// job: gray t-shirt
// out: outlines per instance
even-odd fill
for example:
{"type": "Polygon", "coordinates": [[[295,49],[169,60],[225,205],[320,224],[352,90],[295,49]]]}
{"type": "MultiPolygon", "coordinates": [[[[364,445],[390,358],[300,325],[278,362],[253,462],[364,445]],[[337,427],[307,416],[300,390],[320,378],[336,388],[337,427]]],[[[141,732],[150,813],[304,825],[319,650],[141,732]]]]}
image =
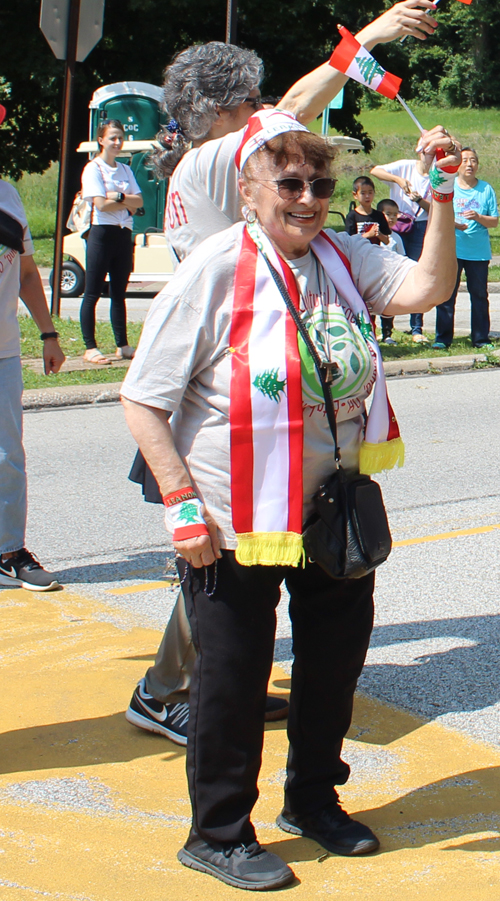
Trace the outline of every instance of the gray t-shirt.
{"type": "MultiPolygon", "coordinates": [[[[231,369],[231,354],[229,342],[235,272],[241,243],[242,222],[204,241],[177,270],[174,276],[155,300],[148,314],[137,351],[122,388],[122,395],[130,400],[173,413],[171,422],[176,447],[192,476],[193,482],[221,530],[223,547],[235,549],[236,539],[231,518],[229,404],[231,369]]],[[[332,308],[333,335],[325,330],[332,325],[322,322],[317,325],[327,337],[327,352],[332,359],[338,359],[346,370],[344,377],[334,387],[339,440],[343,461],[347,468],[356,469],[363,429],[364,400],[372,364],[359,332],[344,314],[348,309],[311,253],[304,258],[293,261],[302,295],[303,314],[306,321],[315,315],[314,297],[320,292],[329,291],[332,308]],[[362,372],[358,380],[352,370],[353,352],[362,372]]],[[[350,260],[354,283],[374,314],[382,313],[415,263],[371,244],[359,236],[338,235],[329,231],[329,235],[350,260]]],[[[312,495],[333,469],[333,443],[318,386],[303,362],[304,444],[304,515],[308,515],[312,495]]]]}
{"type": "Polygon", "coordinates": [[[241,218],[241,205],[238,184],[239,173],[235,164],[235,154],[241,142],[243,130],[216,139],[207,141],[198,148],[188,151],[178,164],[170,180],[165,215],[164,227],[167,240],[179,260],[183,260],[205,239],[228,228],[241,218]]]}
{"type": "MultiPolygon", "coordinates": [[[[20,338],[17,317],[19,292],[20,288],[20,253],[0,243],[0,358],[8,358],[20,355],[20,338]]],[[[13,186],[0,179],[0,209],[23,225],[24,233],[23,241],[25,254],[31,256],[35,253],[25,213],[19,194],[13,186]]]]}

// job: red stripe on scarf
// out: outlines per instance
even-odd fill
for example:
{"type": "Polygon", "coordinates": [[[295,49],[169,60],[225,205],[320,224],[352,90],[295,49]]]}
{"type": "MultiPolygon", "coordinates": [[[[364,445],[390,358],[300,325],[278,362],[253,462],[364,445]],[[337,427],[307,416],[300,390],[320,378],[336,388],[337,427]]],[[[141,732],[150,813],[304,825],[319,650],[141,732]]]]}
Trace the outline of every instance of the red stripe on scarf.
{"type": "Polygon", "coordinates": [[[322,230],[319,235],[331,245],[338,255],[342,261],[346,268],[352,280],[352,273],[351,269],[350,262],[345,254],[340,250],[326,233],[326,232],[322,230]]]}
{"type": "Polygon", "coordinates": [[[253,478],[254,464],[252,434],[252,414],[248,340],[253,319],[253,305],[258,249],[244,229],[242,247],[237,264],[234,288],[233,312],[230,333],[230,345],[233,349],[230,397],[230,435],[231,489],[238,488],[238,503],[232,502],[233,525],[236,533],[253,532],[253,478]]]}
{"type": "MultiPolygon", "coordinates": [[[[303,405],[301,360],[298,348],[298,335],[297,328],[287,310],[286,319],[287,400],[288,405],[289,439],[289,485],[288,489],[289,503],[288,531],[301,533],[303,523],[303,405]]],[[[300,308],[300,302],[297,282],[289,267],[280,260],[288,291],[297,312],[300,308]]]]}
{"type": "Polygon", "coordinates": [[[402,81],[402,79],[386,71],[380,83],[376,89],[376,91],[389,99],[395,99],[399,91],[402,81]]]}
{"type": "Polygon", "coordinates": [[[388,430],[387,441],[391,441],[392,440],[400,437],[400,433],[396,417],[388,397],[387,399],[389,420],[389,426],[388,430]]]}
{"type": "Polygon", "coordinates": [[[339,31],[342,37],[340,44],[335,48],[329,61],[329,65],[341,72],[345,73],[355,57],[361,46],[351,33],[344,26],[340,26],[339,31]]]}

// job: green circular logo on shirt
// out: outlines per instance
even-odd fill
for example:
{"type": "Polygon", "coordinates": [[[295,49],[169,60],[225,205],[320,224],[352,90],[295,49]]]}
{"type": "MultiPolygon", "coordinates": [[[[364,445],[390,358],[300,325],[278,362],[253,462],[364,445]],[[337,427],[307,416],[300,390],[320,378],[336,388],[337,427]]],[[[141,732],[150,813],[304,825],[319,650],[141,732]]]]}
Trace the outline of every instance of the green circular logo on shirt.
{"type": "MultiPolygon", "coordinates": [[[[318,350],[320,358],[337,363],[338,368],[331,387],[333,399],[340,399],[360,394],[363,385],[368,381],[371,371],[371,358],[367,344],[356,323],[348,323],[344,311],[333,303],[329,308],[318,308],[308,311],[304,316],[304,322],[309,332],[312,341],[318,350]]],[[[313,360],[300,334],[298,334],[298,344],[301,361],[303,400],[309,404],[316,405],[324,402],[323,393],[313,360]]]]}

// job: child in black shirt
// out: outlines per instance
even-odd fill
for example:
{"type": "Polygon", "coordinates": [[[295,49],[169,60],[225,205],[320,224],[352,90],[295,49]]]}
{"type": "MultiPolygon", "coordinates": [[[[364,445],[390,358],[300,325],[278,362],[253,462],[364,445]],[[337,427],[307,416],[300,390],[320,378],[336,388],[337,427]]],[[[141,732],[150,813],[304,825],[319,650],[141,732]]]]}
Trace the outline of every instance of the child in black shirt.
{"type": "Polygon", "coordinates": [[[349,235],[361,234],[373,244],[380,245],[380,243],[389,244],[391,230],[383,213],[371,207],[376,193],[373,181],[368,176],[360,176],[353,181],[353,195],[356,206],[346,216],[345,229],[349,235]]]}

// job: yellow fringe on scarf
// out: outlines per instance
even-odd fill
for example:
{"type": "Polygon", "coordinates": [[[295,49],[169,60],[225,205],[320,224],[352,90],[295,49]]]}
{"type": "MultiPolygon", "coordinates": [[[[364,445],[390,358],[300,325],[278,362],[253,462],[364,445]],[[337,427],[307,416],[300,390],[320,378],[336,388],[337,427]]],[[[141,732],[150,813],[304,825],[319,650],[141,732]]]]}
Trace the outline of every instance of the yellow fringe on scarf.
{"type": "Polygon", "coordinates": [[[243,533],[237,535],[238,545],[235,554],[237,562],[243,565],[283,565],[296,567],[305,562],[305,557],[301,535],[293,532],[274,532],[264,533],[243,533]]]}
{"type": "Polygon", "coordinates": [[[402,439],[399,437],[390,441],[377,444],[370,443],[363,441],[360,448],[359,471],[363,474],[371,475],[396,466],[402,467],[404,463],[404,444],[402,439]]]}

